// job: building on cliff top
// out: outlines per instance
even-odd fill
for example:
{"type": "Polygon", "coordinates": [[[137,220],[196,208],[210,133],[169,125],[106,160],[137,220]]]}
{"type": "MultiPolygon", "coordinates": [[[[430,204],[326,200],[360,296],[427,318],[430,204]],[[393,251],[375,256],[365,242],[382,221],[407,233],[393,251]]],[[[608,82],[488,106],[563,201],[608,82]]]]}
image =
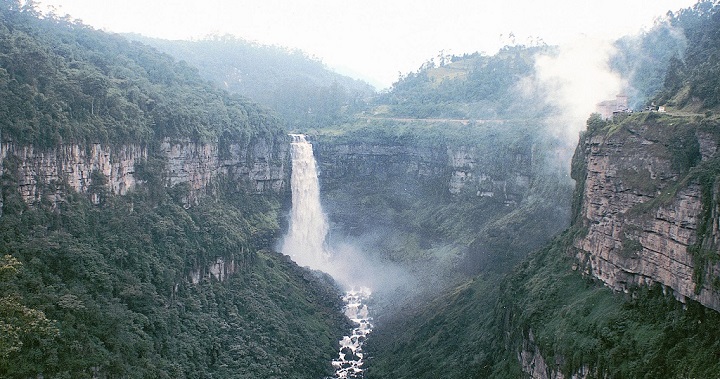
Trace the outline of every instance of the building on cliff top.
{"type": "Polygon", "coordinates": [[[630,110],[628,107],[628,102],[627,95],[623,94],[618,94],[614,100],[607,100],[597,104],[596,107],[596,112],[600,114],[603,119],[608,119],[612,118],[614,114],[630,112],[630,110]]]}

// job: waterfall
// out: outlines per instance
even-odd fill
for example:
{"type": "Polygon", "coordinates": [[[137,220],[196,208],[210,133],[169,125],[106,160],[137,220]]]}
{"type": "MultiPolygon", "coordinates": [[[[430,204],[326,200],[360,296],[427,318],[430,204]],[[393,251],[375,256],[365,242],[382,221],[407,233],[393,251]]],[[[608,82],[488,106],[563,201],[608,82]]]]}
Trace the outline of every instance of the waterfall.
{"type": "MultiPolygon", "coordinates": [[[[292,168],[291,182],[292,200],[292,208],[289,229],[281,249],[282,253],[288,255],[299,265],[322,270],[336,276],[344,269],[331,265],[329,250],[326,248],[325,241],[328,231],[328,223],[320,203],[320,196],[317,168],[312,146],[303,134],[289,134],[292,138],[291,146],[292,168]]],[[[351,335],[343,337],[339,342],[339,356],[331,362],[336,371],[332,379],[355,379],[362,378],[364,374],[364,355],[362,351],[362,345],[373,328],[366,303],[371,293],[367,287],[357,290],[348,290],[343,298],[345,305],[344,312],[354,325],[351,335]]],[[[341,262],[333,262],[337,265],[341,262]]]]}
{"type": "Polygon", "coordinates": [[[312,144],[307,141],[305,135],[299,134],[291,134],[292,139],[291,146],[292,168],[291,182],[292,198],[292,208],[288,234],[286,236],[281,250],[283,254],[289,255],[295,262],[302,266],[308,266],[315,269],[323,269],[328,263],[329,255],[325,247],[325,240],[328,230],[328,224],[320,203],[319,183],[317,173],[317,167],[313,152],[312,144]]]}

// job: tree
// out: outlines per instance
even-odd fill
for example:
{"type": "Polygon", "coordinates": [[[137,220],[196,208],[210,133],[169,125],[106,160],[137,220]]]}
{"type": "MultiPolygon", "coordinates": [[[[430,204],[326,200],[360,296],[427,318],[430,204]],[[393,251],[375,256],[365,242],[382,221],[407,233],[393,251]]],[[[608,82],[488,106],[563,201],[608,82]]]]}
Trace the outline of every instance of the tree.
{"type": "Polygon", "coordinates": [[[0,366],[4,366],[11,354],[18,351],[22,348],[24,340],[34,337],[44,338],[55,336],[58,332],[51,321],[47,319],[43,312],[23,305],[20,298],[13,290],[13,283],[21,267],[21,263],[11,255],[4,255],[0,260],[0,366]]]}

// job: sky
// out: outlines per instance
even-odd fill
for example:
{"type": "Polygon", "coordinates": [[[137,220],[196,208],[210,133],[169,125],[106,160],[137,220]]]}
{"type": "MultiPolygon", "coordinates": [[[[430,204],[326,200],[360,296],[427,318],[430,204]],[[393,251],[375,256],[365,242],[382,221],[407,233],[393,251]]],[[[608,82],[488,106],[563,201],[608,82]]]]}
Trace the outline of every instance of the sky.
{"type": "Polygon", "coordinates": [[[402,74],[415,71],[426,61],[442,53],[460,55],[477,51],[493,54],[501,47],[510,44],[528,44],[539,39],[550,45],[571,44],[582,38],[612,39],[650,27],[656,19],[671,11],[691,6],[696,0],[495,0],[268,0],[40,0],[41,5],[54,8],[57,15],[68,15],[98,29],[119,33],[132,32],[163,39],[199,39],[212,34],[228,34],[259,43],[300,49],[317,58],[336,71],[365,80],[379,88],[387,88],[402,74]]]}

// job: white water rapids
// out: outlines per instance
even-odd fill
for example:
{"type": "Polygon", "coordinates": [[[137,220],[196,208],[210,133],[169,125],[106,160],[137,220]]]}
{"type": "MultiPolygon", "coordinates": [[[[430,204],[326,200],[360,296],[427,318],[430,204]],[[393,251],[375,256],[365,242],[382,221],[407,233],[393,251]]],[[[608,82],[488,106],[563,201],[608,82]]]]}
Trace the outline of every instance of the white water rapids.
{"type": "Polygon", "coordinates": [[[332,361],[333,366],[336,371],[334,378],[346,379],[359,379],[363,378],[363,371],[364,355],[362,348],[368,334],[373,330],[372,319],[369,315],[368,307],[365,303],[369,298],[371,294],[370,290],[366,288],[347,291],[343,299],[346,304],[344,311],[346,316],[353,322],[354,326],[351,336],[344,336],[340,343],[340,350],[338,358],[332,361]]]}
{"type": "MultiPolygon", "coordinates": [[[[303,134],[291,134],[292,140],[291,144],[292,172],[291,178],[292,208],[288,234],[284,239],[281,251],[300,265],[332,273],[333,269],[330,254],[325,242],[329,228],[326,216],[321,208],[318,174],[312,146],[303,134]]],[[[335,369],[335,375],[331,378],[346,379],[360,379],[364,377],[362,345],[373,328],[366,303],[372,293],[368,288],[348,290],[342,298],[345,303],[344,312],[354,325],[351,335],[345,336],[339,341],[340,349],[337,359],[332,360],[332,364],[335,369]]]]}

